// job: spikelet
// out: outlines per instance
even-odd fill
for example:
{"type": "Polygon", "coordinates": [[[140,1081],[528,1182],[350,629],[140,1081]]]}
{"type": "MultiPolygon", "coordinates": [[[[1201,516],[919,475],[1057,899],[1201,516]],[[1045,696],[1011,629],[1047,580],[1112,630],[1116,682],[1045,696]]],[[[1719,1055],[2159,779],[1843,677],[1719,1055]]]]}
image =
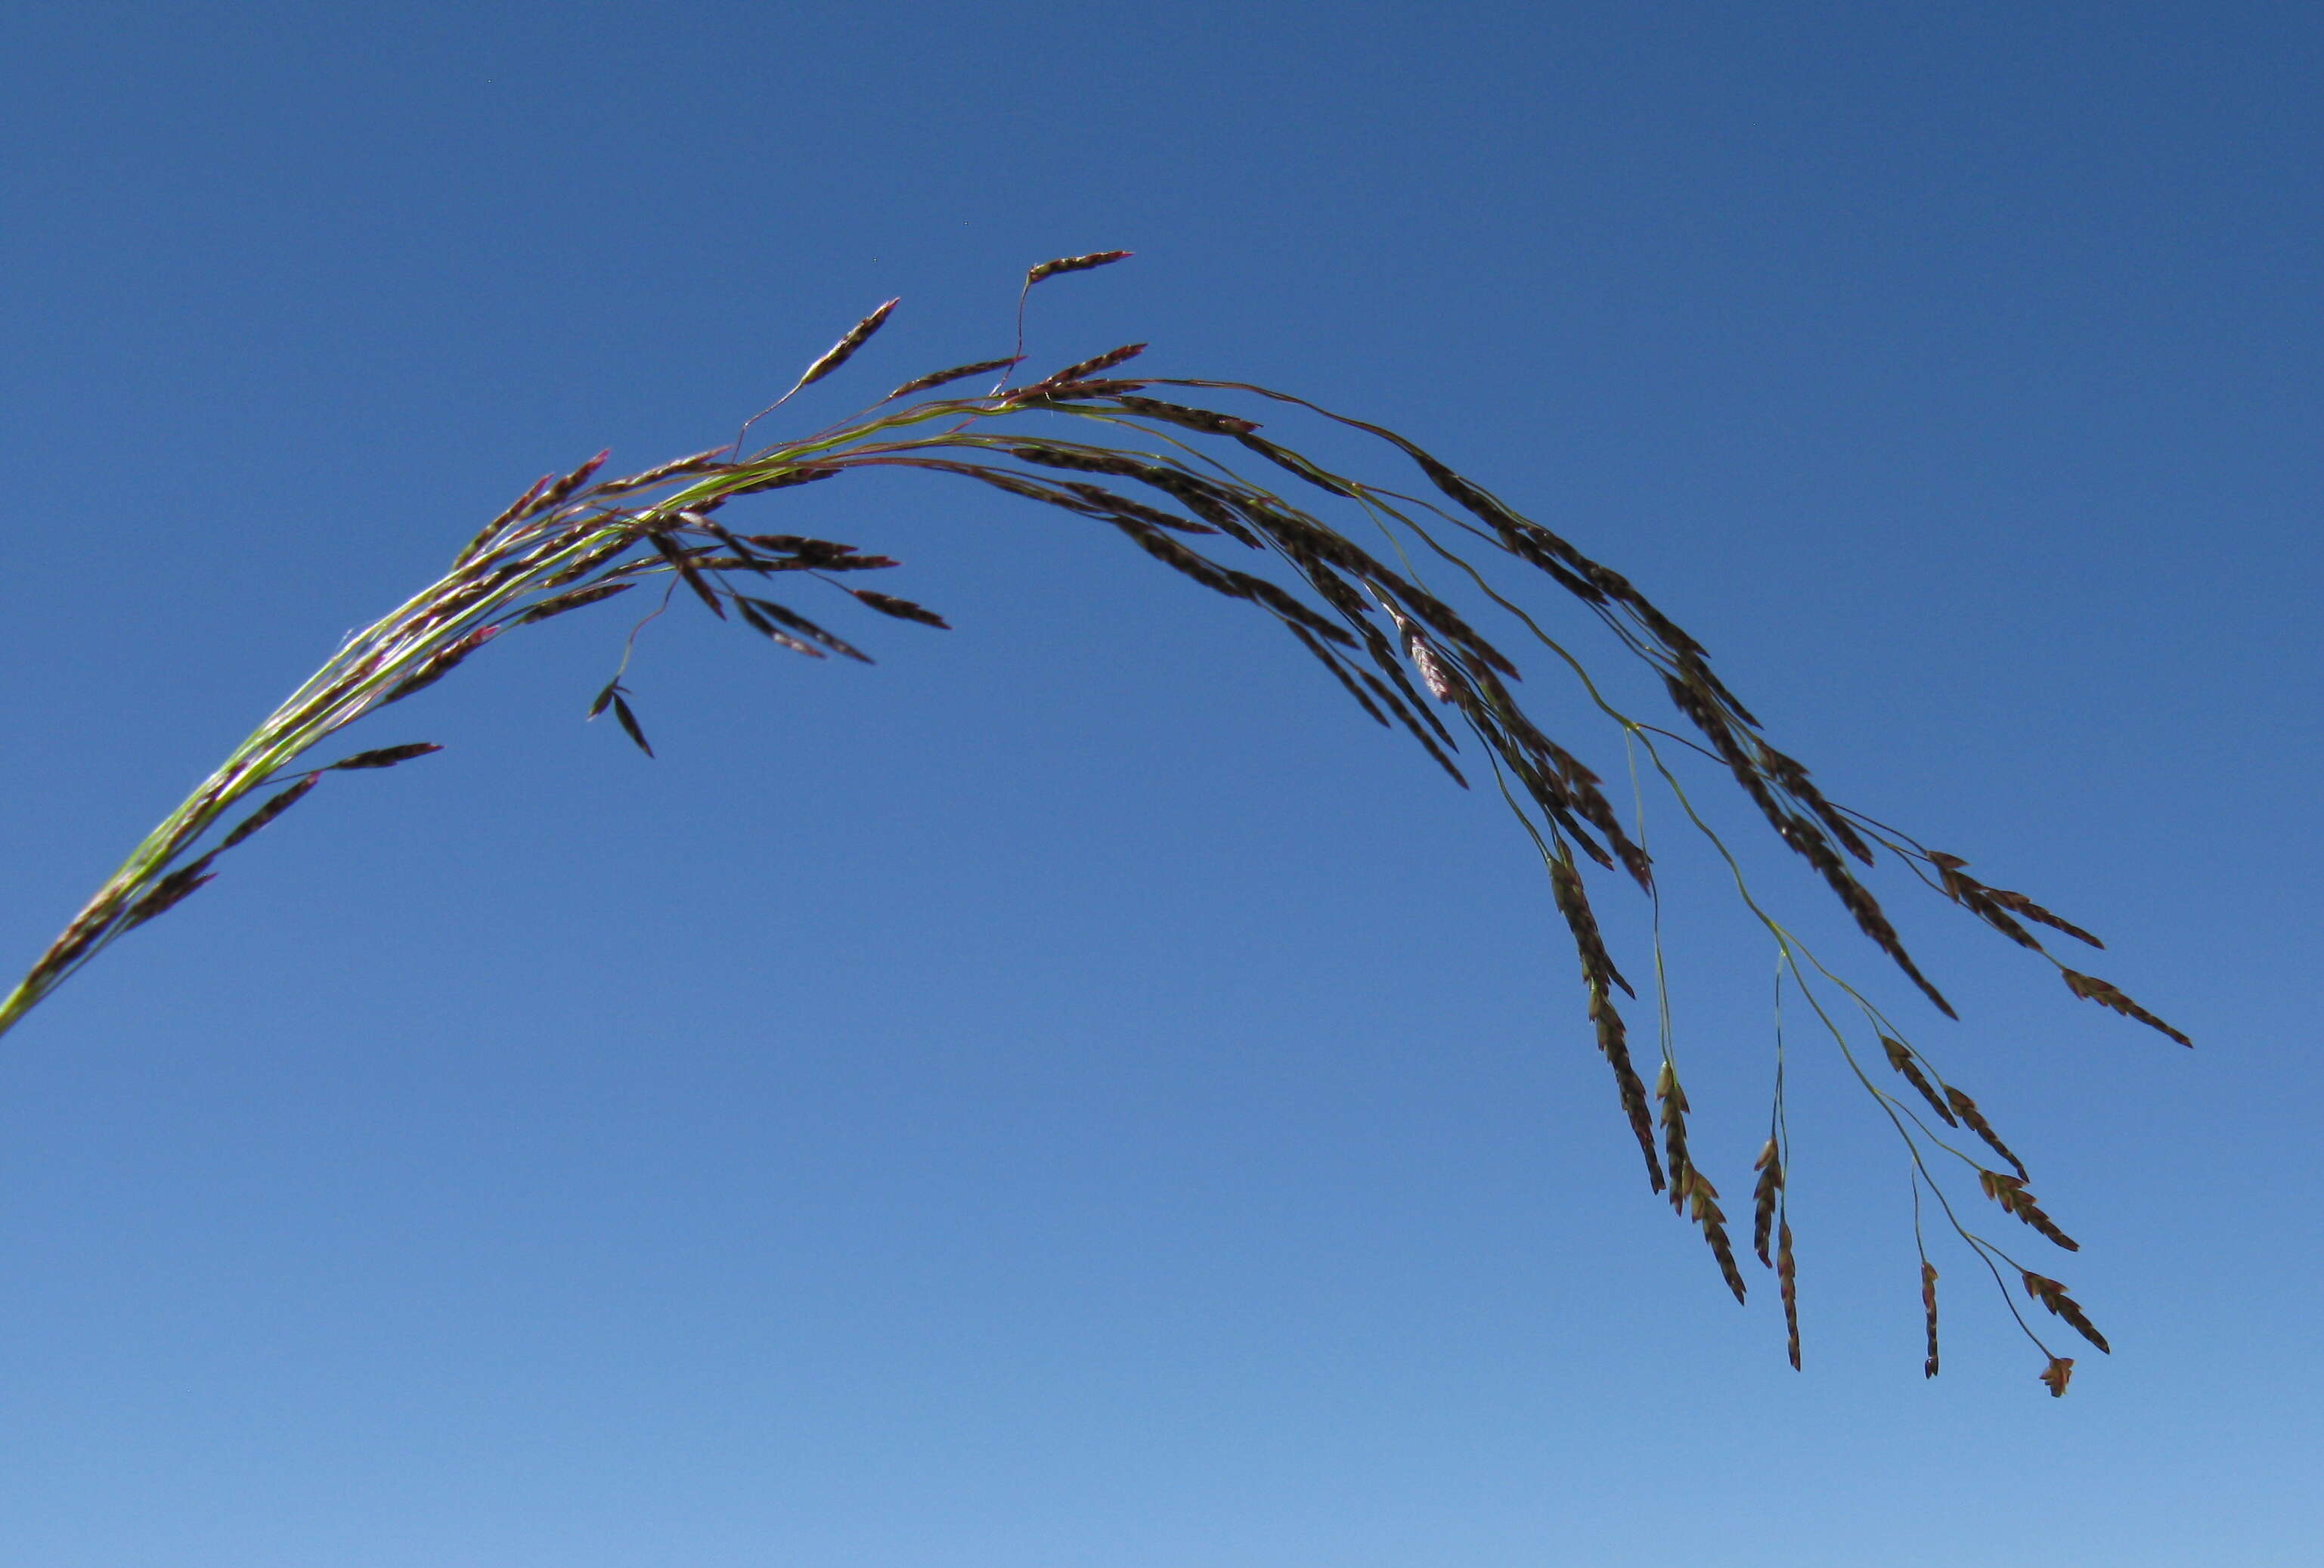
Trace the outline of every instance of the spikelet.
{"type": "Polygon", "coordinates": [[[1924,1312],[1926,1351],[1924,1364],[1924,1378],[1932,1379],[1939,1374],[1940,1354],[1937,1286],[1939,1276],[1937,1269],[1923,1258],[1921,1266],[1922,1296],[1924,1312]]]}
{"type": "Polygon", "coordinates": [[[1947,1125],[1958,1125],[1953,1111],[1918,1066],[1909,1047],[1900,1041],[1882,1034],[1879,1038],[1889,1063],[1922,1096],[1947,1125]]]}
{"type": "Polygon", "coordinates": [[[883,401],[890,401],[970,377],[1005,370],[1021,362],[1023,355],[1009,357],[962,364],[926,374],[903,383],[887,395],[883,401]]]}
{"type": "Polygon", "coordinates": [[[1699,1225],[1729,1287],[1739,1303],[1746,1299],[1747,1287],[1733,1254],[1715,1187],[1692,1161],[1684,1120],[1690,1106],[1672,1063],[1666,1056],[1659,1071],[1655,1091],[1661,1106],[1661,1120],[1665,1133],[1665,1155],[1670,1176],[1670,1196],[1674,1210],[1699,1225]]]}
{"type": "Polygon", "coordinates": [[[544,474],[503,512],[485,524],[455,558],[456,567],[473,558],[505,527],[535,510],[538,500],[556,483],[557,475],[544,474]]]}
{"type": "Polygon", "coordinates": [[[779,646],[810,658],[822,659],[827,657],[824,651],[779,630],[754,607],[754,603],[747,597],[738,596],[734,603],[736,611],[746,624],[779,646]]]}
{"type": "Polygon", "coordinates": [[[795,392],[818,382],[839,369],[878,331],[899,302],[899,299],[890,299],[856,324],[809,366],[791,390],[795,392]]]}
{"type": "Polygon", "coordinates": [[[870,657],[817,624],[783,605],[765,599],[737,595],[738,604],[746,602],[780,625],[849,659],[866,664],[874,662],[870,657]]]}
{"type": "Polygon", "coordinates": [[[1628,1047],[1626,1026],[1610,999],[1609,986],[1617,985],[1635,995],[1608,955],[1581,878],[1562,846],[1549,863],[1554,899],[1565,920],[1582,966],[1588,1002],[1588,1016],[1596,1031],[1598,1045],[1615,1074],[1621,1103],[1647,1167],[1653,1192],[1663,1193],[1667,1184],[1655,1145],[1652,1117],[1644,1084],[1637,1075],[1628,1047]]]}
{"type": "Polygon", "coordinates": [[[1137,396],[1122,396],[1116,400],[1122,408],[1137,415],[1205,433],[1238,436],[1250,434],[1261,427],[1255,421],[1212,410],[1137,396]]]}
{"type": "Polygon", "coordinates": [[[1945,1091],[1948,1100],[1962,1123],[1969,1127],[1981,1139],[2010,1163],[2021,1182],[2030,1179],[2030,1174],[2024,1165],[2003,1141],[1970,1097],[1954,1086],[1947,1084],[1945,1091]]]}
{"type": "Polygon", "coordinates": [[[120,928],[130,930],[168,910],[216,877],[207,869],[219,852],[214,851],[160,879],[124,912],[120,928]]]}
{"type": "Polygon", "coordinates": [[[598,494],[622,493],[650,486],[671,478],[722,466],[729,448],[724,445],[661,464],[640,473],[605,482],[597,488],[598,494]]]}
{"type": "Polygon", "coordinates": [[[730,497],[782,489],[835,477],[842,471],[838,466],[825,464],[793,466],[783,468],[765,477],[724,492],[730,497]]]}
{"type": "Polygon", "coordinates": [[[512,624],[531,624],[629,591],[635,585],[627,583],[597,584],[536,603],[513,618],[512,624]]]}
{"type": "Polygon", "coordinates": [[[1052,276],[1104,266],[1131,256],[1135,253],[1126,250],[1117,250],[1053,259],[1028,268],[1025,287],[1029,287],[1052,276]]]}
{"type": "Polygon", "coordinates": [[[321,770],[308,773],[298,782],[270,798],[257,810],[230,831],[219,845],[221,850],[233,848],[273,821],[312,789],[321,779],[321,770]]]}
{"type": "Polygon", "coordinates": [[[685,551],[660,531],[653,531],[647,535],[648,541],[704,604],[722,620],[726,613],[717,595],[685,551]]]}
{"type": "Polygon", "coordinates": [[[2041,945],[2015,923],[2004,910],[2053,929],[2101,950],[2106,945],[2090,933],[2047,910],[2023,893],[1983,884],[1962,870],[1969,862],[1959,856],[1932,851],[1925,856],[1938,869],[1941,886],[1946,894],[2023,945],[2037,947],[2041,945]]]}
{"type": "Polygon", "coordinates": [[[429,742],[411,742],[355,753],[327,765],[326,770],[355,770],[390,767],[412,759],[442,751],[441,745],[429,742]]]}
{"type": "Polygon", "coordinates": [[[2078,997],[2093,1001],[2149,1026],[2184,1047],[2192,1047],[2190,1038],[2138,1004],[2108,982],[2061,967],[2061,974],[2068,988],[2078,997]]]}
{"type": "Polygon", "coordinates": [[[1802,1370],[1801,1339],[1797,1311],[1796,1265],[1792,1230],[1786,1222],[1781,1222],[1778,1228],[1778,1247],[1775,1265],[1787,1332],[1787,1349],[1789,1362],[1794,1370],[1802,1370]]]}
{"type": "Polygon", "coordinates": [[[2039,1376],[2039,1380],[2048,1387],[2053,1397],[2062,1397],[2071,1376],[2074,1362],[2073,1359],[2052,1357],[2046,1369],[2039,1376]]]}
{"type": "Polygon", "coordinates": [[[850,590],[855,598],[875,611],[890,616],[948,630],[950,625],[942,616],[913,602],[869,590],[850,590]]]}
{"type": "Polygon", "coordinates": [[[2059,1281],[2029,1271],[2020,1270],[2027,1295],[2038,1300],[2051,1312],[2063,1320],[2085,1339],[2105,1353],[2110,1353],[2110,1348],[2103,1335],[2095,1328],[2080,1305],[2067,1293],[2066,1287],[2059,1281]]]}
{"type": "Polygon", "coordinates": [[[1139,342],[1122,346],[1060,369],[1036,384],[1038,388],[1056,388],[1065,384],[1083,382],[1099,373],[1126,362],[1142,353],[1149,344],[1139,342]]]}
{"type": "Polygon", "coordinates": [[[412,674],[392,687],[381,700],[382,706],[401,700],[435,683],[499,632],[500,628],[494,624],[478,628],[437,651],[420,663],[412,674]]]}
{"type": "Polygon", "coordinates": [[[2080,1250],[2079,1244],[2061,1230],[2039,1206],[2033,1194],[2019,1178],[1980,1168],[1978,1176],[1981,1189],[2005,1210],[2065,1250],[2080,1250]]]}
{"type": "Polygon", "coordinates": [[[1770,1234],[1777,1215],[1778,1202],[1785,1179],[1777,1140],[1771,1136],[1755,1161],[1754,1168],[1759,1172],[1754,1193],[1754,1250],[1765,1267],[1774,1267],[1769,1252],[1770,1234]]]}

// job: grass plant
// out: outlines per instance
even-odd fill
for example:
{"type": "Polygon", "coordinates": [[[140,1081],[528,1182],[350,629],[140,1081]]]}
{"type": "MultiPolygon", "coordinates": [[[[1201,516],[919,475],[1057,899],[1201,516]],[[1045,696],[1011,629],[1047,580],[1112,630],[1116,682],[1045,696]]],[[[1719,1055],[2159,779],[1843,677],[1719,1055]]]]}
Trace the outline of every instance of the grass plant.
{"type": "MultiPolygon", "coordinates": [[[[1415,559],[1439,564],[1507,613],[1509,627],[1568,670],[1628,749],[1734,872],[1738,893],[1774,944],[1779,1006],[1794,994],[1901,1139],[1920,1236],[1924,1194],[1960,1243],[1988,1272],[2044,1360],[2040,1380],[2061,1396],[2072,1372],[2019,1308],[2009,1282],[2101,1352],[2107,1343],[2062,1284],[2028,1268],[1972,1223],[1942,1176],[1951,1176],[2052,1246],[2078,1248],[2034,1199],[2027,1169],[1966,1092],[1947,1079],[1896,1023],[1766,910],[1672,765],[1686,751],[1711,760],[1840,903],[1863,936],[1947,1017],[1953,1009],[1917,965],[1861,874],[1885,860],[1900,864],[1934,894],[2058,969],[2071,993],[2190,1043],[2110,983],[2065,965],[2049,945],[2098,940],[2020,893],[1979,881],[1961,859],[1828,799],[1713,670],[1703,648],[1628,580],[1398,434],[1283,392],[1236,381],[1139,376],[1132,343],[1019,383],[1025,298],[1041,281],[1122,260],[1111,251],[1043,263],[1027,273],[1011,354],[917,377],[839,424],[752,449],[749,434],[799,391],[840,371],[890,318],[890,300],[846,333],[732,442],[622,477],[599,477],[607,454],[535,483],[470,540],[446,573],[348,640],[137,846],[0,1004],[3,1033],[116,940],[198,890],[229,853],[336,774],[393,767],[439,749],[416,742],[312,763],[309,753],[351,724],[434,685],[505,632],[616,600],[651,605],[639,626],[686,598],[751,636],[809,659],[867,657],[837,632],[798,609],[801,591],[838,594],[880,616],[942,628],[936,612],[862,584],[894,560],[820,538],[747,530],[736,503],[871,469],[906,469],[984,485],[1113,530],[1171,572],[1274,620],[1373,721],[1403,732],[1462,786],[1466,740],[1540,855],[1577,958],[1584,1010],[1650,1184],[1699,1233],[1738,1302],[1748,1287],[1717,1187],[1692,1157],[1687,1095],[1672,1053],[1659,939],[1653,955],[1660,1060],[1642,1069],[1622,1008],[1638,996],[1610,955],[1592,906],[1591,880],[1619,879],[1655,898],[1654,862],[1593,772],[1520,706],[1514,661],[1422,582],[1415,559]],[[1522,601],[1546,580],[1652,671],[1689,733],[1625,713],[1522,601]],[[1212,403],[1221,393],[1352,429],[1418,480],[1403,489],[1334,471],[1212,403]],[[1351,535],[1381,537],[1394,565],[1351,535]]],[[[1777,1280],[1792,1364],[1800,1364],[1795,1253],[1785,1196],[1791,1156],[1779,1043],[1766,1140],[1751,1189],[1751,1253],[1777,1280]]],[[[623,679],[637,629],[591,706],[650,756],[652,750],[623,679]]],[[[1937,1270],[1921,1248],[1928,1376],[1939,1370],[1937,1270]]]]}

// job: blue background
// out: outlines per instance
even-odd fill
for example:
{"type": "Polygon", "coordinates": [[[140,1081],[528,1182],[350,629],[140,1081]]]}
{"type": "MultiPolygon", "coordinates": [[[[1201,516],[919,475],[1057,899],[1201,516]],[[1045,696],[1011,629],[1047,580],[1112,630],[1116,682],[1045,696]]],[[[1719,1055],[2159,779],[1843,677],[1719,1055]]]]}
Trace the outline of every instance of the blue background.
{"type": "MultiPolygon", "coordinates": [[[[1711,647],[1731,682],[1829,789],[2108,936],[2097,970],[2198,1037],[2193,1054],[2067,996],[2046,968],[1892,878],[1892,908],[1967,1021],[1915,1005],[1780,853],[1751,860],[1758,885],[1896,1008],[2012,1138],[2083,1252],[2053,1266],[2113,1338],[2061,1402],[1959,1248],[1944,1248],[1947,1371],[1924,1384],[1905,1176],[1892,1137],[1814,1038],[1792,1036],[1805,1372],[1789,1370],[1766,1276],[1745,1310],[1640,1180],[1538,869],[1507,816],[1360,718],[1280,635],[1056,514],[934,484],[850,483],[762,503],[763,527],[821,530],[907,559],[881,586],[942,608],[952,633],[857,617],[876,669],[787,660],[693,614],[658,623],[632,682],[660,761],[578,719],[626,621],[584,614],[513,638],[349,742],[440,741],[444,755],[325,789],[7,1038],[0,1103],[0,1564],[97,1565],[1445,1565],[2310,1563],[2318,1530],[2317,902],[2320,20],[2301,5],[181,5],[20,6],[0,26],[0,401],[11,501],[0,704],[0,945],[28,962],[125,850],[350,629],[401,598],[526,482],[610,443],[630,468],[715,442],[880,299],[906,304],[806,421],[931,367],[1004,352],[1017,279],[1040,258],[1120,245],[1136,260],[1037,293],[1032,347],[1051,364],[1142,337],[1157,370],[1269,381],[1405,429],[1632,576],[1711,647]]],[[[1741,1211],[1766,1115],[1770,952],[1666,807],[1652,807],[1698,1153],[1741,1211]]],[[[1538,709],[1617,781],[1621,748],[1536,659],[1538,709]]],[[[1645,968],[1637,899],[1602,891],[1619,955],[1645,968]]]]}

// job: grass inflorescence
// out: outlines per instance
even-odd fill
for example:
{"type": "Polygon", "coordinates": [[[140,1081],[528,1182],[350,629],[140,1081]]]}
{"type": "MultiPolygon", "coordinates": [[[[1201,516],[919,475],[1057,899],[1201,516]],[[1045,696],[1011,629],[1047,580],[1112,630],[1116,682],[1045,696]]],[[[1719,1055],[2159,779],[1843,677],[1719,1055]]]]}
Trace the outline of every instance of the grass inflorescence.
{"type": "MultiPolygon", "coordinates": [[[[2019,1314],[2002,1272],[2102,1351],[2107,1343],[2059,1283],[2020,1265],[1960,1221],[1931,1163],[1957,1158],[2001,1209],[2059,1247],[2077,1246],[2034,1201],[2027,1169],[1973,1101],[1857,988],[1834,975],[1760,905],[1670,764],[1685,750],[1715,763],[1837,899],[1858,930],[1941,1011],[1953,1010],[1916,964],[1860,872],[1886,855],[2009,941],[2050,957],[2034,926],[2097,946],[2098,939],[2025,897],[1969,876],[1965,862],[1829,800],[1711,669],[1706,650],[1630,582],[1398,434],[1270,389],[1234,381],[1111,375],[1143,355],[1142,342],[1090,355],[1017,388],[1025,295],[1044,280],[1119,263],[1129,253],[1103,251],[1030,268],[1020,293],[1016,351],[908,379],[874,405],[822,430],[745,451],[748,431],[798,392],[839,372],[883,328],[897,304],[887,300],[843,336],[733,442],[622,476],[599,478],[607,453],[534,483],[470,540],[444,575],[351,638],[130,854],[0,1004],[2,1033],[124,933],[174,907],[216,877],[216,862],[309,797],[332,773],[392,768],[438,750],[425,741],[377,748],[315,766],[305,756],[347,725],[429,687],[505,632],[612,602],[652,604],[650,621],[681,594],[751,637],[809,659],[871,657],[797,606],[816,592],[886,618],[945,629],[939,612],[853,580],[898,564],[853,545],[787,532],[748,531],[730,505],[864,471],[898,470],[967,480],[1115,532],[1170,572],[1277,623],[1375,723],[1402,731],[1464,788],[1470,742],[1542,855],[1574,952],[1589,1020],[1653,1187],[1699,1230],[1738,1300],[1748,1291],[1711,1179],[1697,1166],[1672,1044],[1658,934],[1654,958],[1663,1056],[1651,1100],[1615,996],[1637,997],[1608,951],[1582,862],[1635,884],[1660,906],[1640,799],[1628,829],[1595,774],[1520,706],[1516,662],[1419,578],[1412,557],[1444,562],[1571,670],[1631,747],[1634,794],[1639,754],[1736,874],[1738,893],[1772,937],[1777,958],[1776,1097],[1752,1194],[1752,1252],[1777,1277],[1792,1363],[1801,1361],[1781,1024],[1784,986],[1793,985],[1904,1142],[1918,1236],[1924,1185],[2045,1357],[2043,1382],[2061,1394],[2070,1372],[2019,1314]],[[1556,587],[1653,670],[1692,737],[1612,707],[1582,663],[1479,568],[1480,558],[1556,587]],[[1425,482],[1416,493],[1337,472],[1265,435],[1258,420],[1207,405],[1222,392],[1322,417],[1380,441],[1425,482]],[[1395,566],[1277,488],[1286,475],[1389,540],[1395,566]],[[1913,1099],[1894,1094],[1863,1068],[1831,998],[1850,1003],[1913,1099]],[[1950,1133],[1964,1127],[2011,1168],[1996,1172],[1930,1126],[1924,1109],[1950,1133]],[[1001,379],[982,391],[936,395],[990,374],[1001,379]],[[1259,459],[1269,484],[1233,465],[1238,456],[1259,459]]],[[[636,630],[589,708],[653,754],[625,680],[636,630]]],[[[2070,991],[2185,1043],[2187,1038],[2107,982],[2058,965],[2070,991]]],[[[1922,1250],[1927,1374],[1938,1370],[1936,1270],[1922,1250]]]]}

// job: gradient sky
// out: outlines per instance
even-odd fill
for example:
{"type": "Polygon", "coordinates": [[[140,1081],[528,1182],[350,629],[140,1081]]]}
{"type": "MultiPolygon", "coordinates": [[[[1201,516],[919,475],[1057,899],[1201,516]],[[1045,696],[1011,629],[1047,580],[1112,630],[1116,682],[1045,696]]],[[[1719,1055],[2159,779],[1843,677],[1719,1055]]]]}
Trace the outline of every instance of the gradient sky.
{"type": "MultiPolygon", "coordinates": [[[[1909,1192],[1893,1136],[1812,1036],[1791,1035],[1805,1371],[1791,1372],[1766,1276],[1742,1310],[1637,1172],[1537,864],[1506,815],[1360,718],[1286,641],[1058,515],[937,485],[828,485],[753,514],[903,557],[885,587],[942,608],[953,632],[857,618],[876,669],[789,660],[691,615],[659,623],[631,679],[659,761],[579,720],[627,621],[584,614],[511,639],[350,742],[439,741],[444,754],[318,793],[177,912],[115,948],[0,1045],[0,1568],[1577,1568],[2310,1564],[2319,1553],[2318,835],[2324,16],[2297,5],[18,5],[0,23],[0,437],[15,500],[0,618],[0,946],[27,963],[131,844],[338,641],[417,586],[532,476],[608,446],[632,468],[717,441],[880,299],[905,305],[807,420],[926,369],[1005,351],[1017,279],[1043,257],[1127,246],[1130,264],[1044,286],[1030,346],[1053,364],[1138,337],[1157,371],[1264,380],[1403,429],[1633,576],[1710,645],[1730,682],[1829,789],[2107,936],[2096,969],[2197,1037],[2193,1053],[2067,995],[2048,969],[1890,875],[1879,885],[1965,1021],[1918,1007],[1780,853],[1750,860],[1761,890],[1902,1014],[2005,1129],[2082,1252],[2045,1255],[2113,1339],[2059,1402],[1970,1259],[1943,1244],[1947,1370],[1923,1382],[1909,1192]]],[[[1651,807],[1698,1154],[1743,1211],[1768,1091],[1771,954],[1666,807],[1651,807]]],[[[1621,745],[1533,660],[1541,713],[1616,780],[1621,745]]],[[[1638,901],[1606,886],[1618,955],[1645,968],[1638,901]]],[[[1609,659],[1545,585],[1537,604],[1609,659]]]]}

